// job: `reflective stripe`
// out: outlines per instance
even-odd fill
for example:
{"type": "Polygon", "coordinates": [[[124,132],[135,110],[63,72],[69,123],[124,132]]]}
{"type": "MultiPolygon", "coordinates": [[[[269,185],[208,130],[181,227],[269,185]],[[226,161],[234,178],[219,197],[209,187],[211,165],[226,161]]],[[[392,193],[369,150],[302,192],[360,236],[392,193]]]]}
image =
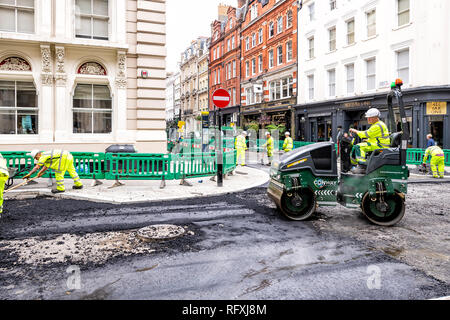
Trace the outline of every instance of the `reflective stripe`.
{"type": "Polygon", "coordinates": [[[384,130],[382,125],[379,123],[375,124],[380,128],[381,132],[381,138],[385,139],[390,137],[387,135],[387,137],[384,133],[384,130]]]}

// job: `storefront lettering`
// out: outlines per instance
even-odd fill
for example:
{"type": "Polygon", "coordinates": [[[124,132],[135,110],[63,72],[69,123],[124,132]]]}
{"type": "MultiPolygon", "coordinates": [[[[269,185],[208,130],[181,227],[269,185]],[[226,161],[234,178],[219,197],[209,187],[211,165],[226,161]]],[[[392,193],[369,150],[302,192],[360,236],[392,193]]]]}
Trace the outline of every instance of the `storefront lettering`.
{"type": "Polygon", "coordinates": [[[352,102],[344,103],[343,106],[344,108],[348,108],[365,107],[369,107],[371,106],[371,102],[369,101],[364,101],[362,102],[352,102]]]}
{"type": "Polygon", "coordinates": [[[427,115],[446,115],[447,113],[447,102],[428,102],[427,105],[427,115]]]}

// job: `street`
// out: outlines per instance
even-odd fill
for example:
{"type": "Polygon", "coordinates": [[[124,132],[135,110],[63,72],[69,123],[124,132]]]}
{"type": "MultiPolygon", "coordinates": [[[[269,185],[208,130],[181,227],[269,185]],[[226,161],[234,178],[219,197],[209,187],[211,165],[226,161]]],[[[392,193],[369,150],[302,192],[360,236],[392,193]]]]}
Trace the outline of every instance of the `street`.
{"type": "Polygon", "coordinates": [[[357,211],[339,207],[327,209],[320,208],[314,218],[306,222],[290,222],[281,217],[268,197],[264,186],[233,194],[184,200],[146,204],[118,205],[42,197],[35,199],[10,201],[6,204],[7,216],[0,221],[0,299],[265,299],[285,300],[292,299],[428,299],[450,295],[450,252],[448,229],[450,199],[442,197],[450,188],[449,184],[411,185],[407,200],[407,212],[402,222],[390,229],[372,225],[357,211]],[[150,225],[167,223],[183,226],[187,232],[181,237],[169,241],[145,243],[136,238],[135,230],[150,225]],[[78,287],[71,286],[72,270],[78,278],[78,287]]]}

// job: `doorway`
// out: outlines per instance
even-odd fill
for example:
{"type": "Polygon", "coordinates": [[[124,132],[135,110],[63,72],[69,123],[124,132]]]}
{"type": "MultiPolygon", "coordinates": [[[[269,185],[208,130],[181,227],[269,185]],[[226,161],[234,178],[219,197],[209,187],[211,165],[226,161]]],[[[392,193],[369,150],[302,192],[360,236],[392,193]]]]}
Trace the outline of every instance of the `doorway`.
{"type": "Polygon", "coordinates": [[[444,140],[443,142],[444,134],[444,117],[442,116],[429,116],[429,124],[428,129],[429,127],[429,133],[433,134],[433,138],[438,146],[443,146],[444,140]]]}

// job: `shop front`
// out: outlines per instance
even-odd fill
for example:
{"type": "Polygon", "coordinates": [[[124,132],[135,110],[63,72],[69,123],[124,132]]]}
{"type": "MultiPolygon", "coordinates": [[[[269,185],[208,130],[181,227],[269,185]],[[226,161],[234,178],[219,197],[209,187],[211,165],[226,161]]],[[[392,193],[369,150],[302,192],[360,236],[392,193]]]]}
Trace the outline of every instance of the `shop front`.
{"type": "MultiPolygon", "coordinates": [[[[381,112],[381,119],[387,123],[388,115],[386,93],[376,95],[366,96],[353,99],[327,101],[322,103],[296,106],[295,114],[296,134],[299,140],[317,142],[336,140],[337,128],[341,126],[344,132],[348,132],[351,127],[363,131],[370,127],[365,117],[366,111],[371,108],[378,108],[381,112]]],[[[436,143],[446,149],[450,149],[450,120],[449,116],[450,88],[446,87],[438,87],[434,88],[421,88],[404,90],[404,99],[406,115],[411,135],[409,147],[414,148],[425,148],[427,143],[426,138],[427,134],[431,133],[436,143]]],[[[396,130],[401,132],[401,122],[399,110],[396,106],[394,109],[396,130]]]]}

